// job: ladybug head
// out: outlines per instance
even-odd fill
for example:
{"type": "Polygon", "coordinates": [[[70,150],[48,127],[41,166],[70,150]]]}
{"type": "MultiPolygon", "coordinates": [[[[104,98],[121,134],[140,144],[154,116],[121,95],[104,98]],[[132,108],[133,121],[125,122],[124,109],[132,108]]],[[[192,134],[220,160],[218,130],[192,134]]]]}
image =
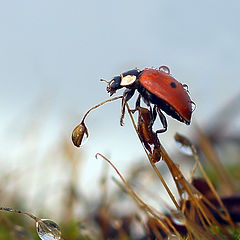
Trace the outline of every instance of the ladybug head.
{"type": "Polygon", "coordinates": [[[111,96],[119,89],[123,87],[122,85],[121,87],[121,77],[119,76],[117,76],[113,78],[108,84],[107,88],[107,92],[110,93],[110,97],[111,96]]]}
{"type": "Polygon", "coordinates": [[[124,87],[128,87],[133,85],[138,78],[141,71],[138,69],[134,69],[123,73],[119,76],[115,76],[109,83],[108,81],[107,92],[110,93],[110,97],[111,96],[118,90],[124,87]]]}

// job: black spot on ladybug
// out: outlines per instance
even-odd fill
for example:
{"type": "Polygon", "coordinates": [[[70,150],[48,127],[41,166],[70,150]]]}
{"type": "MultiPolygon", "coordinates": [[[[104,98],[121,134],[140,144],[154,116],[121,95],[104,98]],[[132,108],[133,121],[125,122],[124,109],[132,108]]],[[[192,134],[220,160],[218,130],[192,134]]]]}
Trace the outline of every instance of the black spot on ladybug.
{"type": "Polygon", "coordinates": [[[176,88],[177,87],[176,83],[172,82],[170,84],[172,88],[176,88]]]}

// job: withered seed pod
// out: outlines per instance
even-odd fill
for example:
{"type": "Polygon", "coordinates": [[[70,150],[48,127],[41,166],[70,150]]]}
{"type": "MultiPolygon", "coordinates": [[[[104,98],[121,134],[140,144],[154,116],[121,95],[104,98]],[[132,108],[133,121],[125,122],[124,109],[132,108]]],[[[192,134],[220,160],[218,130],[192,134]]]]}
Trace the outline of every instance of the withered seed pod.
{"type": "Polygon", "coordinates": [[[83,123],[85,122],[82,122],[73,130],[72,135],[72,139],[73,143],[76,147],[80,147],[82,143],[82,141],[86,133],[86,137],[88,137],[89,136],[87,128],[85,124],[83,123]]]}

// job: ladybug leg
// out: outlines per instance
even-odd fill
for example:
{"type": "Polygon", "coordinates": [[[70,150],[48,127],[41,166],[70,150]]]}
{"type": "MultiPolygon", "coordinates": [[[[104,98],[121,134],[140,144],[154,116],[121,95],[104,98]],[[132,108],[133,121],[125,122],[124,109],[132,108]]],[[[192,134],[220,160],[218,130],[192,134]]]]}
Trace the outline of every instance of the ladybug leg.
{"type": "Polygon", "coordinates": [[[120,125],[123,126],[124,123],[123,122],[125,114],[125,110],[126,104],[131,98],[134,94],[135,90],[134,88],[129,88],[125,90],[123,94],[122,103],[122,109],[120,121],[120,125]]]}
{"type": "Polygon", "coordinates": [[[150,101],[145,98],[143,98],[144,103],[149,107],[150,105],[150,101]]]}
{"type": "Polygon", "coordinates": [[[162,133],[166,131],[167,131],[167,122],[166,118],[159,107],[155,105],[157,109],[158,114],[160,118],[160,120],[163,126],[163,129],[157,130],[156,133],[162,133]]]}
{"type": "Polygon", "coordinates": [[[140,107],[141,96],[139,93],[136,103],[134,111],[135,109],[135,111],[139,109],[140,107]]]}
{"type": "Polygon", "coordinates": [[[157,114],[157,108],[156,110],[157,106],[155,104],[152,111],[152,109],[150,105],[150,109],[152,113],[152,121],[154,122],[156,120],[157,114]]]}
{"type": "Polygon", "coordinates": [[[132,108],[131,113],[135,114],[134,113],[142,107],[140,107],[141,95],[139,94],[135,105],[135,109],[133,109],[132,108]]]}

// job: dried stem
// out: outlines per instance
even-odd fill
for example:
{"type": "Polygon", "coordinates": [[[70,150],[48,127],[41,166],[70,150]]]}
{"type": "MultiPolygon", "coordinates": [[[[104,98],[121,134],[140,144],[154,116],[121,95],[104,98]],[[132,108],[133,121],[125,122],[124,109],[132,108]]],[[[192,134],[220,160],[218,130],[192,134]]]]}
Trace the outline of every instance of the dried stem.
{"type": "MultiPolygon", "coordinates": [[[[226,215],[224,217],[230,224],[233,228],[235,228],[235,224],[234,224],[228,211],[222,201],[220,197],[214,187],[209,178],[200,161],[199,160],[198,156],[196,152],[196,150],[194,146],[191,147],[194,149],[193,154],[194,152],[193,156],[200,169],[201,173],[202,171],[203,176],[205,179],[209,187],[213,193],[217,200],[219,204],[222,208],[224,211],[226,215]]],[[[219,211],[219,212],[222,217],[221,211],[219,211]]]]}
{"type": "Polygon", "coordinates": [[[159,223],[166,234],[170,234],[171,233],[170,231],[162,221],[157,214],[153,211],[152,210],[148,205],[141,200],[132,188],[127,182],[126,180],[111,161],[103,155],[99,153],[97,153],[96,155],[96,159],[99,155],[100,156],[112,166],[119,176],[129,191],[129,194],[136,200],[139,205],[141,209],[144,209],[155,217],[156,217],[159,223]]]}
{"type": "Polygon", "coordinates": [[[218,177],[221,182],[222,189],[224,189],[225,193],[226,193],[231,196],[232,195],[237,194],[237,188],[234,182],[231,178],[221,162],[216,152],[212,146],[208,138],[203,132],[199,126],[195,123],[200,139],[200,146],[203,152],[214,169],[218,177]]]}
{"type": "MultiPolygon", "coordinates": [[[[163,177],[154,163],[153,163],[149,154],[145,148],[143,144],[142,144],[146,154],[149,160],[151,165],[158,176],[160,180],[165,188],[174,204],[179,211],[180,209],[180,207],[171,191],[168,186],[163,177]]],[[[127,106],[128,112],[129,114],[131,119],[136,132],[137,132],[138,135],[140,140],[141,141],[135,121],[133,117],[130,109],[128,103],[127,106]]]]}
{"type": "Polygon", "coordinates": [[[0,210],[10,212],[21,214],[25,215],[31,218],[36,222],[42,221],[41,220],[41,219],[34,216],[34,215],[24,212],[20,210],[16,210],[11,208],[0,207],[0,210]]]}
{"type": "Polygon", "coordinates": [[[82,122],[84,122],[88,114],[93,110],[105,104],[106,103],[114,101],[120,99],[122,99],[122,96],[120,96],[118,97],[112,98],[100,103],[101,104],[98,104],[87,111],[87,112],[84,116],[82,120],[82,122]]]}

